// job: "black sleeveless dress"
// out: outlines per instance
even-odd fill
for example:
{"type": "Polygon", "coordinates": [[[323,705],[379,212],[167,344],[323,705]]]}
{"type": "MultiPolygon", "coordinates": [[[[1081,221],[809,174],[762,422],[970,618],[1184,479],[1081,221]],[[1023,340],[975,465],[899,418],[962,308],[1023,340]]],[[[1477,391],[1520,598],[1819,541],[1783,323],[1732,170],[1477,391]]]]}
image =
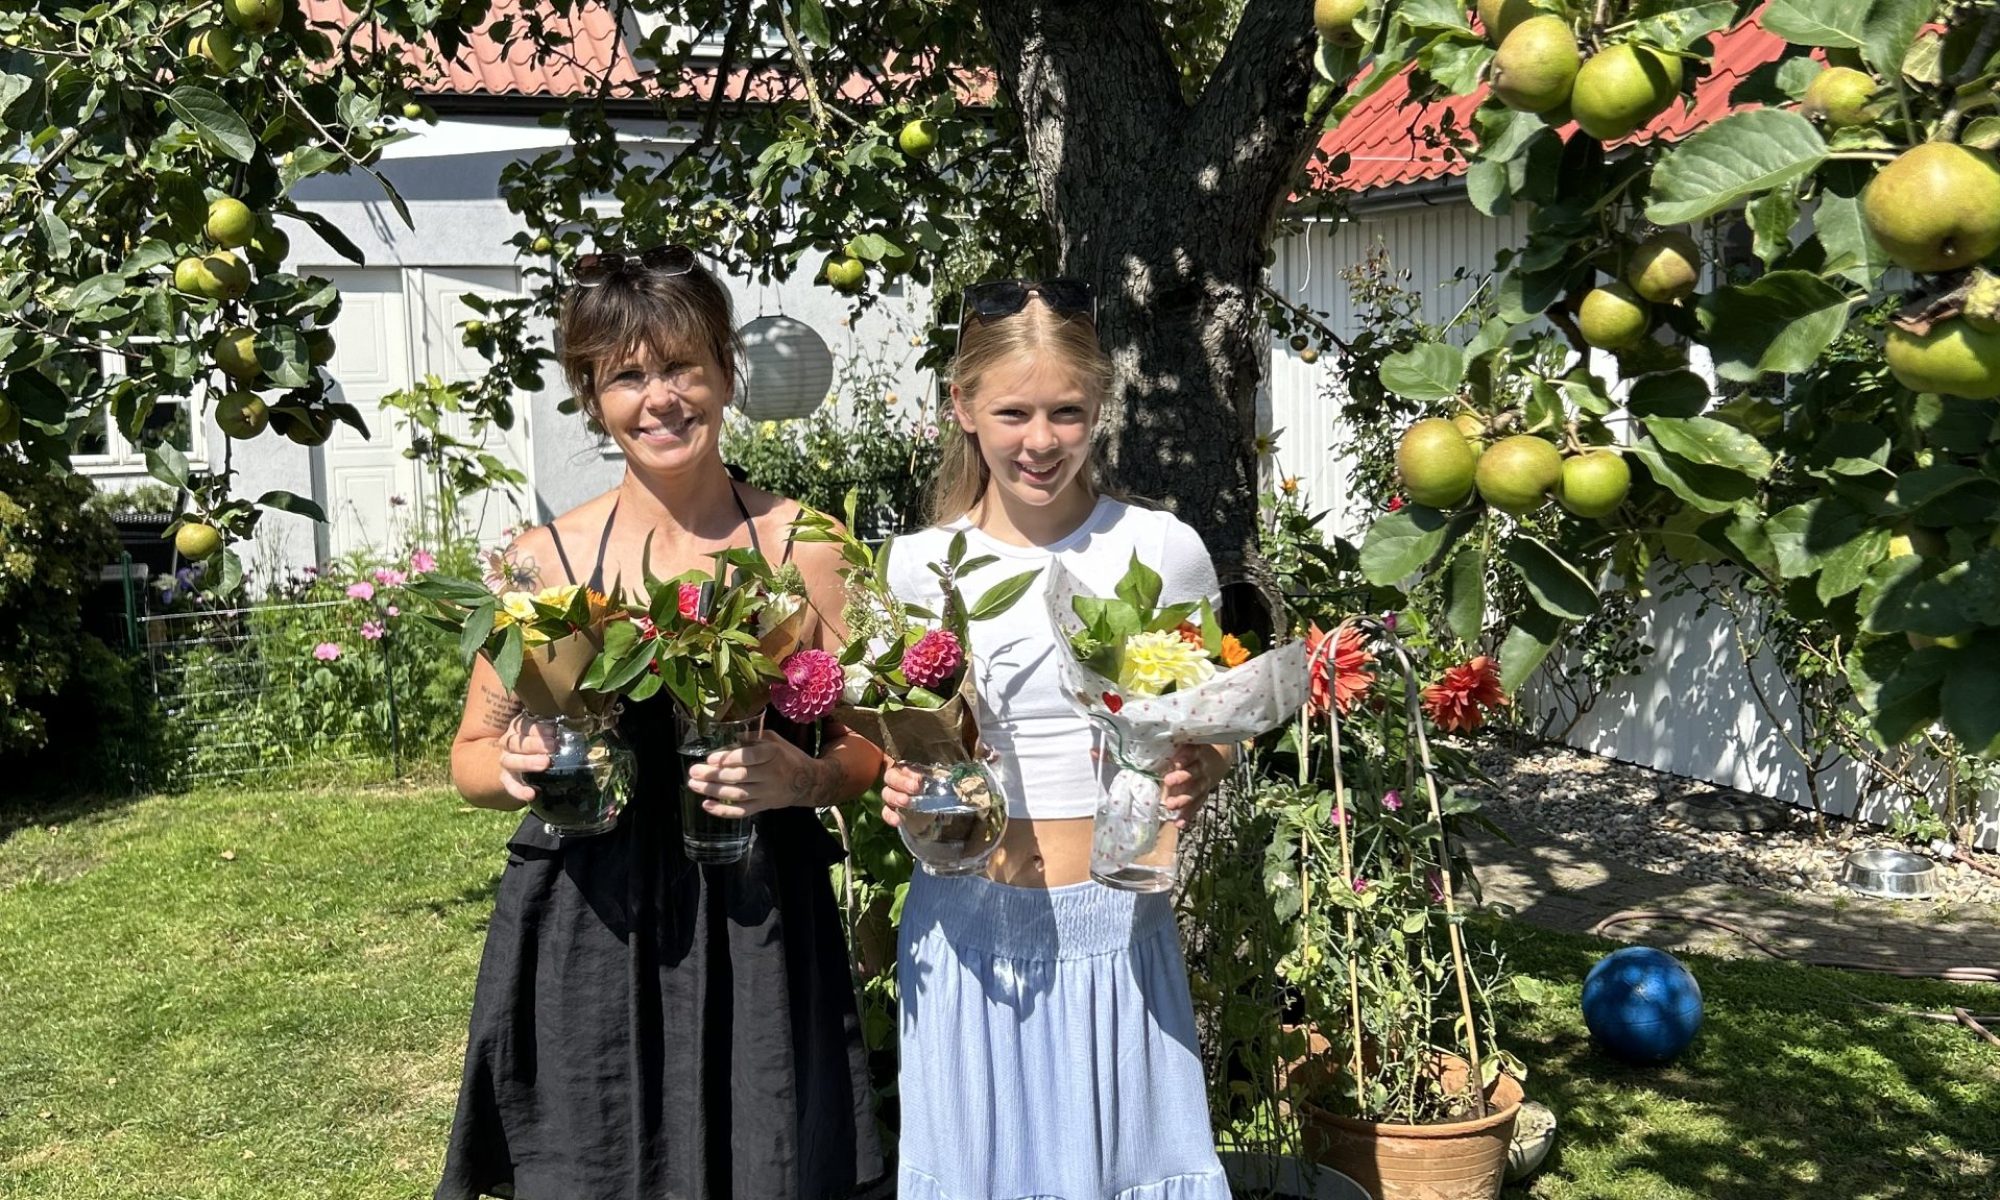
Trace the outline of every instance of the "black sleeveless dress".
{"type": "MultiPolygon", "coordinates": [[[[877,1179],[883,1169],[843,928],[827,871],[843,852],[810,809],[788,808],[759,813],[750,853],[735,865],[696,865],[682,853],[676,718],[667,692],[625,707],[618,729],[638,759],[633,798],[612,832],[560,840],[529,814],[511,838],[476,986],[460,1097],[436,1200],[467,1200],[486,1195],[523,1200],[823,1200],[877,1179]]],[[[766,724],[810,751],[811,731],[789,726],[772,712],[766,724]]],[[[601,589],[608,521],[591,584],[601,589]]]]}

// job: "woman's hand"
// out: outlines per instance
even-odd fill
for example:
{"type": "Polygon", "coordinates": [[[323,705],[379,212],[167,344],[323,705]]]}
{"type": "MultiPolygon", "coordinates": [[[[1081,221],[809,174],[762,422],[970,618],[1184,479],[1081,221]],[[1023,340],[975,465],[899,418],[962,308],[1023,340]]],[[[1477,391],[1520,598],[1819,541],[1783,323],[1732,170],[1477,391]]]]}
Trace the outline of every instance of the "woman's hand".
{"type": "Polygon", "coordinates": [[[1227,749],[1209,744],[1178,747],[1170,761],[1162,782],[1164,807],[1173,817],[1173,823],[1183,830],[1228,771],[1231,757],[1227,749]]]}
{"type": "Polygon", "coordinates": [[[516,714],[498,740],[500,751],[498,760],[501,786],[509,797],[524,804],[532,802],[538,794],[537,789],[525,782],[522,777],[526,773],[548,770],[556,742],[540,718],[524,711],[516,714]]]}
{"type": "Polygon", "coordinates": [[[900,826],[902,812],[912,806],[915,795],[924,787],[924,776],[906,763],[899,761],[890,764],[884,774],[881,789],[883,801],[882,817],[887,826],[896,827],[900,826]]]}
{"type": "Polygon", "coordinates": [[[749,742],[714,753],[688,770],[688,788],[703,798],[703,810],[720,817],[740,819],[771,809],[798,806],[813,807],[832,803],[841,773],[838,765],[811,756],[775,732],[767,730],[749,742]]]}

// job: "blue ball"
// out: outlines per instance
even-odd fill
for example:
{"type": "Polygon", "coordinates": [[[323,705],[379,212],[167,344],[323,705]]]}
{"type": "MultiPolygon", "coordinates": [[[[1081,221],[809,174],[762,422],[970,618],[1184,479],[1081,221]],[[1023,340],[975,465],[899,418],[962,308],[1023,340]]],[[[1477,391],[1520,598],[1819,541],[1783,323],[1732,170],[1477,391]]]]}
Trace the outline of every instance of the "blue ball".
{"type": "Polygon", "coordinates": [[[1689,1045],[1703,1021],[1701,990],[1694,976],[1674,956],[1652,947],[1634,946],[1618,950],[1602,958],[1588,973],[1582,988],[1582,1008],[1587,1027],[1598,1043],[1612,1055],[1632,1063],[1663,1063],[1676,1057],[1689,1045]]]}

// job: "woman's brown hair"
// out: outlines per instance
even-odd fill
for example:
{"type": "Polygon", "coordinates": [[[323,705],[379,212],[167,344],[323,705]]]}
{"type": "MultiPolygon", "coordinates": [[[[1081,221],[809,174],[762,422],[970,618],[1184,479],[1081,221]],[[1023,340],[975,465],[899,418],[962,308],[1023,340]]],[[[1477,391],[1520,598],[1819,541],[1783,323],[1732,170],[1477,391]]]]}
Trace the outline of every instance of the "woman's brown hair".
{"type": "MultiPolygon", "coordinates": [[[[1018,358],[1057,362],[1069,371],[1072,381],[1088,395],[1100,411],[1112,385],[1113,367],[1088,316],[1080,313],[1056,313],[1036,295],[1017,313],[992,318],[967,313],[951,377],[968,409],[975,403],[981,384],[994,368],[1018,358]]],[[[942,458],[931,488],[929,516],[933,524],[945,524],[966,515],[982,498],[991,477],[976,436],[965,431],[949,412],[941,422],[942,458]]],[[[1094,434],[1092,452],[1077,480],[1093,495],[1100,490],[1099,444],[1094,434]]]]}
{"type": "Polygon", "coordinates": [[[614,272],[600,286],[572,286],[562,302],[558,323],[559,361],[567,382],[596,430],[602,431],[602,415],[597,396],[598,374],[642,346],[663,362],[686,361],[695,349],[707,350],[721,370],[724,394],[733,393],[742,346],[735,327],[730,294],[712,273],[696,262],[687,272],[671,275],[644,269],[614,272]]]}

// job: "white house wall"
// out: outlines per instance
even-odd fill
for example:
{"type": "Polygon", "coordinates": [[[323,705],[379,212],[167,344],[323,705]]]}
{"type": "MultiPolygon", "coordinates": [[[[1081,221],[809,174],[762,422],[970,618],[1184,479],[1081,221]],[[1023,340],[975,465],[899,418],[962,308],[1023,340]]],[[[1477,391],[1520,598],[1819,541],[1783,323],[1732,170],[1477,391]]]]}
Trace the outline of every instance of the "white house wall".
{"type": "MultiPolygon", "coordinates": [[[[1645,671],[1614,684],[1567,734],[1570,744],[1607,756],[1807,806],[1812,803],[1803,766],[1780,731],[1797,733],[1797,707],[1776,670],[1766,661],[1751,668],[1784,724],[1773,724],[1757,701],[1725,611],[1698,612],[1698,600],[1685,594],[1645,608],[1642,636],[1657,648],[1645,671]]],[[[1461,268],[1473,273],[1491,271],[1496,253],[1524,240],[1525,220],[1520,214],[1489,220],[1460,199],[1425,207],[1358,215],[1346,222],[1316,222],[1278,245],[1271,285],[1288,298],[1330,315],[1329,325],[1343,338],[1363,329],[1339,272],[1362,261],[1377,242],[1386,248],[1392,268],[1411,271],[1406,287],[1422,296],[1424,318],[1437,323],[1449,318],[1469,296],[1470,284],[1448,282],[1461,268]]],[[[1349,464],[1330,454],[1341,386],[1334,354],[1308,366],[1281,341],[1273,340],[1271,373],[1259,415],[1264,431],[1283,430],[1266,472],[1275,477],[1296,476],[1313,506],[1326,509],[1331,529],[1352,537],[1373,517],[1350,506],[1349,464]]],[[[1857,772],[1845,763],[1819,778],[1822,801],[1833,814],[1853,813],[1859,792],[1857,772]]],[[[2000,848],[2000,796],[1987,795],[1978,806],[1975,840],[1981,845],[2000,848]]],[[[1881,822],[1909,808],[1909,798],[1876,792],[1862,806],[1861,816],[1881,822]]],[[[1531,685],[1521,702],[1539,706],[1553,704],[1553,696],[1531,685]]]]}
{"type": "MultiPolygon", "coordinates": [[[[543,128],[531,117],[451,117],[433,126],[416,125],[414,137],[390,147],[379,167],[404,197],[412,222],[405,226],[377,183],[364,175],[314,178],[293,191],[300,205],[329,219],[363,252],[368,272],[401,271],[406,293],[423,299],[437,289],[426,280],[462,272],[485,279],[496,269],[515,273],[520,266],[509,240],[526,227],[499,196],[500,171],[511,161],[530,158],[563,143],[563,131],[543,128]]],[[[846,299],[815,283],[809,271],[783,284],[760,285],[754,278],[727,277],[741,325],[760,315],[787,314],[812,326],[839,359],[867,355],[892,364],[891,386],[905,397],[928,396],[932,377],[915,369],[910,340],[928,317],[927,293],[894,287],[856,320],[846,299]]],[[[567,394],[557,370],[549,370],[546,387],[516,402],[528,450],[529,518],[542,521],[614,485],[622,471],[618,454],[586,431],[581,418],[556,410],[567,394]]],[[[306,495],[326,485],[324,458],[274,435],[233,446],[238,491],[252,496],[276,487],[306,495]]],[[[249,556],[281,569],[309,564],[326,551],[326,537],[301,518],[271,512],[249,556]]],[[[356,268],[301,223],[289,220],[282,223],[292,242],[291,270],[339,276],[356,268]]],[[[427,366],[448,378],[460,367],[456,345],[432,353],[420,343],[440,338],[413,315],[409,330],[417,379],[427,366]]],[[[94,470],[100,484],[113,489],[144,479],[143,467],[94,470]]],[[[634,123],[627,135],[672,152],[663,128],[634,123]]],[[[389,429],[373,429],[373,440],[393,455],[389,429]]],[[[213,450],[226,443],[211,423],[207,443],[213,450]]]]}

